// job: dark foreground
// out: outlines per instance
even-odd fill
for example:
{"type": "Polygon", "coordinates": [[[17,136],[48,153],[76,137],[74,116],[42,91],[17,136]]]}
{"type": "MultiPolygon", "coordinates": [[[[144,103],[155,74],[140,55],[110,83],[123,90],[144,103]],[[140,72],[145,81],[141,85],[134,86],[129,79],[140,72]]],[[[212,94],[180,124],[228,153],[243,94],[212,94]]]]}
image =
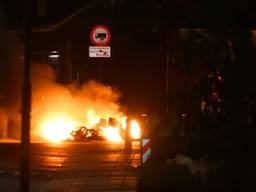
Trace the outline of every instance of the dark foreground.
{"type": "MultiPolygon", "coordinates": [[[[139,143],[134,143],[134,150],[131,152],[125,152],[123,149],[123,143],[119,144],[114,144],[104,141],[90,141],[82,143],[63,143],[59,144],[33,143],[31,146],[31,192],[58,191],[72,192],[87,191],[136,191],[136,187],[138,182],[138,168],[140,165],[140,160],[139,143]]],[[[1,192],[19,191],[19,143],[0,143],[0,186],[1,192]]]]}

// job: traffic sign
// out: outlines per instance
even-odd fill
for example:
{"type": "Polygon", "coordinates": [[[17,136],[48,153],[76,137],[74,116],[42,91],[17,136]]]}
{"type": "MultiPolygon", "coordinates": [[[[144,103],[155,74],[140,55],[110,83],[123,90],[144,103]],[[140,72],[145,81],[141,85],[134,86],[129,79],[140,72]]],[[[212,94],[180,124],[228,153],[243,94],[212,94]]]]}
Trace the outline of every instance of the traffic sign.
{"type": "Polygon", "coordinates": [[[111,50],[110,46],[90,46],[89,49],[89,57],[111,57],[111,50]]]}
{"type": "Polygon", "coordinates": [[[107,26],[102,25],[98,25],[94,27],[93,27],[90,33],[90,38],[92,43],[97,46],[103,46],[107,45],[110,41],[111,37],[110,31],[107,26]]]}

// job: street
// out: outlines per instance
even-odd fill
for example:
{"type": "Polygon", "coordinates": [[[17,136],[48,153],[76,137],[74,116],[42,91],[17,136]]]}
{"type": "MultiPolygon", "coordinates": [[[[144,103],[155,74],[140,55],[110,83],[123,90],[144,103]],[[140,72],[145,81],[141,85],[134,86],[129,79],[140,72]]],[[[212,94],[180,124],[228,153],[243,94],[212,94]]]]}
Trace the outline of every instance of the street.
{"type": "MultiPolygon", "coordinates": [[[[56,144],[40,143],[32,143],[31,148],[31,191],[39,192],[48,191],[73,191],[136,191],[138,167],[140,166],[140,159],[139,142],[134,142],[133,151],[131,152],[125,152],[123,149],[124,143],[115,144],[105,141],[87,141],[89,142],[77,143],[60,143],[56,144]]],[[[18,191],[19,171],[19,143],[0,143],[0,185],[1,191],[18,191]]]]}

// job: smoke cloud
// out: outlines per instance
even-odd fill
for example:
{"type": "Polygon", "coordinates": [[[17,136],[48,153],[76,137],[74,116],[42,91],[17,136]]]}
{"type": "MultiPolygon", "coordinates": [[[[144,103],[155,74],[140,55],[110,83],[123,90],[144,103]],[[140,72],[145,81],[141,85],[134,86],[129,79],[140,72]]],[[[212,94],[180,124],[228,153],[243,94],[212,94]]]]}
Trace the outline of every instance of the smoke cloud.
{"type": "Polygon", "coordinates": [[[32,103],[32,135],[35,138],[39,138],[42,131],[42,124],[49,119],[53,120],[59,118],[72,119],[77,126],[85,126],[90,127],[100,118],[106,118],[113,117],[118,119],[121,118],[122,114],[118,101],[120,97],[120,93],[109,86],[100,83],[96,81],[92,80],[80,86],[74,84],[68,85],[63,85],[56,82],[54,71],[49,67],[44,65],[40,65],[33,65],[32,74],[33,86],[32,103]]]}

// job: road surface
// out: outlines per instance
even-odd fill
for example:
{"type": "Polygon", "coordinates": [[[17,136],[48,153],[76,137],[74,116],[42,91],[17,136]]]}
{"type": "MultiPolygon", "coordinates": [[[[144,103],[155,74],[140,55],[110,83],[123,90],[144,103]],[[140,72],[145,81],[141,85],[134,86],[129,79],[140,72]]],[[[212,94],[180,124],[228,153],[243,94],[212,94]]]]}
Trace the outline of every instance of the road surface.
{"type": "MultiPolygon", "coordinates": [[[[68,192],[91,191],[136,191],[136,187],[138,180],[138,168],[140,165],[140,157],[139,142],[134,142],[133,148],[133,152],[125,152],[123,149],[124,143],[115,144],[105,141],[87,141],[89,142],[77,143],[61,143],[57,144],[41,143],[31,143],[31,187],[31,191],[40,192],[63,191],[68,192]]],[[[4,143],[0,143],[0,187],[1,191],[18,191],[19,167],[19,153],[20,143],[4,143]]]]}

